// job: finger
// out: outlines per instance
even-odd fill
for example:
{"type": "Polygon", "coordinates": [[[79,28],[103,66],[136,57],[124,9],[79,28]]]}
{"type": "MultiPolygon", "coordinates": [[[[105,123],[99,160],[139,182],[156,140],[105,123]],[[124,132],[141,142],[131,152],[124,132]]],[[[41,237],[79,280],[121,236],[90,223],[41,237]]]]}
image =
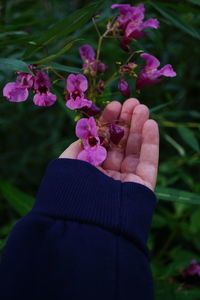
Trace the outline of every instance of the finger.
{"type": "Polygon", "coordinates": [[[139,162],[136,171],[136,175],[137,175],[145,181],[152,190],[155,188],[156,181],[157,177],[158,162],[159,156],[159,131],[157,123],[153,120],[149,120],[145,122],[142,133],[142,142],[141,151],[139,159],[139,162]]]}
{"type": "MultiPolygon", "coordinates": [[[[124,127],[123,125],[124,131],[124,136],[120,142],[120,145],[117,146],[113,144],[111,149],[109,150],[108,151],[107,158],[102,166],[107,169],[119,171],[121,168],[121,164],[124,157],[124,150],[128,136],[129,128],[126,124],[124,127]]],[[[133,112],[135,107],[139,104],[138,100],[134,98],[129,98],[131,99],[126,100],[123,105],[121,111],[121,113],[118,119],[123,121],[126,123],[130,123],[132,115],[133,112]]]]}
{"type": "Polygon", "coordinates": [[[129,173],[135,173],[137,165],[139,161],[140,152],[142,139],[142,131],[144,123],[148,120],[149,116],[149,110],[147,106],[143,105],[139,105],[135,107],[135,108],[132,116],[131,125],[128,137],[125,153],[125,158],[122,164],[122,172],[129,173]]]}
{"type": "Polygon", "coordinates": [[[60,155],[59,159],[60,158],[65,158],[76,159],[79,153],[82,149],[81,143],[80,140],[78,140],[74,142],[60,155]]]}
{"type": "Polygon", "coordinates": [[[111,122],[117,120],[120,114],[122,105],[121,104],[121,103],[117,101],[113,101],[107,105],[102,114],[99,120],[102,122],[111,122]]]}

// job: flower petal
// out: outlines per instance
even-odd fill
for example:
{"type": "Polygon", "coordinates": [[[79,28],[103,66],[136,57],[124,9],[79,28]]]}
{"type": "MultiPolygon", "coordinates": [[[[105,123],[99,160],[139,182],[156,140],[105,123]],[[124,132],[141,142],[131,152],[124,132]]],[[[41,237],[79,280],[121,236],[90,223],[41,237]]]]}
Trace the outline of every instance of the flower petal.
{"type": "Polygon", "coordinates": [[[74,98],[71,97],[66,103],[66,105],[69,109],[73,110],[78,109],[84,107],[90,107],[92,105],[92,101],[88,100],[84,98],[82,98],[78,96],[78,98],[77,96],[74,101],[74,98]]]}
{"type": "Polygon", "coordinates": [[[161,68],[159,72],[160,72],[160,75],[168,77],[175,77],[177,75],[175,71],[174,71],[172,66],[169,64],[166,65],[162,68],[161,68]]]}
{"type": "Polygon", "coordinates": [[[143,29],[149,27],[147,28],[152,28],[156,29],[158,28],[160,23],[159,22],[158,20],[154,18],[151,18],[147,20],[142,24],[143,29]]]}
{"type": "Polygon", "coordinates": [[[85,44],[87,45],[84,45],[79,48],[79,52],[81,57],[83,61],[88,60],[94,60],[95,58],[95,52],[93,48],[89,45],[85,44]]]}
{"type": "Polygon", "coordinates": [[[56,100],[57,96],[49,92],[46,93],[36,93],[33,99],[34,104],[38,106],[50,106],[54,104],[56,100]]]}
{"type": "Polygon", "coordinates": [[[157,69],[160,65],[160,64],[159,60],[155,57],[147,53],[143,53],[139,56],[145,59],[147,63],[146,67],[144,68],[151,69],[157,69]]]}
{"type": "Polygon", "coordinates": [[[86,150],[85,149],[79,153],[78,157],[77,158],[81,160],[85,161],[95,166],[97,166],[101,164],[106,158],[107,156],[107,152],[105,148],[99,145],[97,145],[95,146],[90,148],[86,150]]]}
{"type": "Polygon", "coordinates": [[[67,77],[67,84],[66,89],[71,93],[73,93],[75,91],[84,92],[86,91],[88,87],[88,83],[87,79],[84,75],[80,74],[77,75],[71,74],[67,77]]]}
{"type": "Polygon", "coordinates": [[[13,102],[22,102],[26,100],[27,100],[28,96],[28,89],[23,87],[22,87],[15,82],[9,82],[11,83],[7,83],[3,89],[3,96],[7,98],[8,101],[13,102]]]}
{"type": "Polygon", "coordinates": [[[88,118],[90,119],[84,118],[80,119],[77,123],[76,128],[76,136],[82,139],[87,139],[89,136],[98,137],[96,123],[94,118],[92,117],[88,118]]]}

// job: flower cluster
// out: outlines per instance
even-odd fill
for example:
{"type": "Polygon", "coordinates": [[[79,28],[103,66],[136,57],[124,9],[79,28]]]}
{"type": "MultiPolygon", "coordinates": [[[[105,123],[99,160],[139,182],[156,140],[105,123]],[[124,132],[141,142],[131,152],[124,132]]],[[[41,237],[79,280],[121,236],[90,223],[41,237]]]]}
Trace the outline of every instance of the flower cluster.
{"type": "Polygon", "coordinates": [[[83,45],[79,48],[79,52],[82,62],[82,74],[69,74],[66,79],[52,67],[43,67],[39,65],[29,65],[30,73],[18,72],[16,82],[11,82],[6,84],[3,90],[3,94],[9,102],[21,102],[27,100],[29,95],[29,91],[32,90],[34,94],[33,103],[39,106],[52,106],[56,101],[56,95],[51,93],[50,89],[52,85],[49,77],[46,72],[47,68],[59,77],[53,81],[54,85],[59,79],[65,82],[63,97],[66,107],[77,112],[76,120],[78,120],[76,127],[76,136],[82,140],[83,150],[79,153],[78,158],[86,161],[96,166],[101,164],[107,158],[107,150],[115,145],[119,147],[124,134],[123,124],[123,120],[112,120],[112,122],[104,123],[99,120],[98,116],[107,101],[104,100],[104,91],[110,81],[119,77],[118,88],[122,95],[127,98],[131,96],[132,90],[127,81],[127,77],[131,78],[136,78],[136,91],[159,82],[165,77],[172,77],[177,76],[170,63],[159,69],[160,64],[159,60],[153,56],[140,50],[132,53],[125,63],[118,62],[118,70],[114,74],[106,78],[108,67],[104,62],[100,60],[100,55],[103,38],[112,38],[121,40],[120,45],[125,50],[131,50],[131,43],[136,39],[140,38],[146,34],[145,29],[150,28],[156,29],[160,26],[158,20],[153,18],[144,21],[145,15],[145,9],[143,4],[132,6],[129,4],[113,4],[110,8],[119,10],[119,14],[115,18],[114,23],[109,21],[106,27],[106,31],[101,35],[98,29],[99,39],[98,46],[96,52],[90,44],[83,45]],[[132,57],[140,52],[140,57],[146,61],[146,65],[140,66],[134,56],[134,61],[130,61],[132,57]]]}
{"type": "Polygon", "coordinates": [[[146,34],[146,33],[142,31],[146,28],[152,28],[157,29],[159,26],[159,22],[157,19],[151,18],[145,21],[143,21],[144,19],[144,15],[145,11],[144,4],[140,4],[140,5],[134,7],[129,4],[115,4],[110,7],[113,9],[119,9],[120,12],[117,18],[113,28],[115,32],[119,33],[122,37],[121,43],[120,44],[122,48],[126,51],[130,51],[130,47],[129,44],[131,43],[132,39],[136,39],[140,38],[146,34]]]}
{"type": "Polygon", "coordinates": [[[46,73],[42,71],[38,71],[33,65],[30,65],[29,68],[32,72],[32,74],[22,72],[18,72],[18,76],[17,77],[16,82],[11,82],[6,84],[3,90],[3,94],[7,99],[8,100],[12,102],[19,102],[26,101],[28,98],[29,94],[29,90],[33,90],[35,94],[33,98],[33,101],[35,105],[42,106],[50,106],[54,104],[56,100],[56,95],[51,93],[50,91],[51,83],[49,77],[46,73]]]}
{"type": "Polygon", "coordinates": [[[79,153],[78,158],[79,159],[86,161],[96,166],[100,164],[106,159],[107,155],[107,150],[111,145],[111,143],[118,145],[124,134],[124,130],[119,126],[113,123],[109,124],[103,124],[99,120],[97,125],[93,116],[88,118],[83,118],[78,121],[76,127],[76,136],[82,140],[83,147],[84,149],[79,153]]]}

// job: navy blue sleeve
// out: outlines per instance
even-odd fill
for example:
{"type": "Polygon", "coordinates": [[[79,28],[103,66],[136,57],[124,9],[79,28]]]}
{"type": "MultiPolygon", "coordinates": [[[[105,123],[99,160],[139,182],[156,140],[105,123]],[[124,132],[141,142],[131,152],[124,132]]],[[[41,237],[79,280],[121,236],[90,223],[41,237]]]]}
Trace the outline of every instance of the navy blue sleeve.
{"type": "Polygon", "coordinates": [[[122,183],[107,176],[91,165],[80,160],[64,159],[56,159],[50,163],[40,186],[35,205],[31,212],[17,223],[10,235],[0,263],[0,294],[2,300],[13,300],[17,299],[24,300],[78,300],[82,299],[91,300],[153,300],[153,287],[147,245],[147,240],[150,229],[152,215],[156,205],[156,198],[154,193],[146,187],[140,184],[126,182],[122,183]]]}

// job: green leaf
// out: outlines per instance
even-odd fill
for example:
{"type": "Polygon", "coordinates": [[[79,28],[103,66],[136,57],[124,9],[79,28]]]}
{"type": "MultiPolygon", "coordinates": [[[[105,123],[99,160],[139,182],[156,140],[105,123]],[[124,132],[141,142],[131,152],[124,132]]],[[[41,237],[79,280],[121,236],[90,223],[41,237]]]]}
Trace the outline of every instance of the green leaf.
{"type": "Polygon", "coordinates": [[[4,180],[0,180],[0,191],[3,196],[10,206],[16,210],[16,212],[18,212],[20,216],[23,216],[27,214],[31,209],[34,203],[34,198],[31,196],[21,191],[17,188],[8,182],[4,180]]]}
{"type": "Polygon", "coordinates": [[[47,57],[36,62],[34,63],[38,64],[42,64],[53,61],[54,60],[59,57],[66,52],[73,46],[74,42],[75,41],[70,40],[72,41],[68,41],[66,45],[58,52],[55,54],[53,54],[47,57]]]}
{"type": "Polygon", "coordinates": [[[31,73],[30,69],[29,69],[27,64],[24,62],[23,61],[12,58],[0,58],[0,70],[6,70],[4,69],[8,70],[17,71],[22,71],[27,73],[31,73]]]}
{"type": "Polygon", "coordinates": [[[196,5],[199,5],[200,7],[200,0],[187,0],[190,2],[196,5]]]}
{"type": "Polygon", "coordinates": [[[46,65],[47,67],[50,66],[54,68],[55,70],[64,71],[70,73],[77,73],[75,74],[81,73],[81,69],[76,67],[67,66],[57,63],[54,62],[48,65],[46,65]]]}
{"type": "Polygon", "coordinates": [[[177,189],[171,188],[157,187],[155,192],[158,199],[161,200],[173,202],[178,202],[191,205],[200,205],[200,195],[195,194],[185,191],[177,189]]]}
{"type": "Polygon", "coordinates": [[[30,39],[36,42],[37,46],[30,46],[25,52],[23,58],[26,58],[36,52],[43,47],[47,46],[47,45],[56,40],[66,37],[71,33],[80,28],[87,22],[90,20],[98,8],[102,5],[103,1],[99,1],[91,3],[85,7],[80,9],[69,15],[61,21],[54,25],[48,30],[41,34],[39,38],[34,39],[34,37],[30,39]]]}
{"type": "Polygon", "coordinates": [[[190,25],[189,25],[180,18],[177,13],[173,12],[173,11],[162,7],[154,2],[150,2],[151,5],[165,18],[169,21],[170,21],[170,23],[184,32],[195,38],[200,40],[200,34],[190,25]]]}
{"type": "Polygon", "coordinates": [[[182,126],[180,127],[177,128],[177,129],[181,137],[185,142],[186,143],[195,151],[198,152],[200,152],[200,148],[199,143],[194,134],[192,130],[186,127],[182,126]]]}

